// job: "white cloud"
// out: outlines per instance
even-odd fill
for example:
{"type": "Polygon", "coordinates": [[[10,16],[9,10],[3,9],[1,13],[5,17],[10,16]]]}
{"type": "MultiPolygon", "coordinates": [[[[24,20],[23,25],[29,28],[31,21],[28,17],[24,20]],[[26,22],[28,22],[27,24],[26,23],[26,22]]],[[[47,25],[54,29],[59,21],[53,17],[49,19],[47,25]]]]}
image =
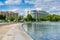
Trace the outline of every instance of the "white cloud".
{"type": "Polygon", "coordinates": [[[7,10],[5,11],[9,11],[17,13],[20,13],[20,9],[16,8],[7,10]]]}
{"type": "Polygon", "coordinates": [[[24,10],[25,11],[25,15],[29,14],[26,12],[32,10],[29,8],[24,10]]]}
{"type": "Polygon", "coordinates": [[[60,15],[60,11],[59,13],[56,14],[60,15]]]}
{"type": "Polygon", "coordinates": [[[0,4],[0,5],[4,5],[1,1],[0,4]]]}
{"type": "Polygon", "coordinates": [[[54,0],[44,0],[44,2],[47,2],[52,1],[54,0]]]}
{"type": "Polygon", "coordinates": [[[33,7],[38,8],[36,7],[40,8],[38,7],[42,6],[44,7],[46,5],[42,5],[43,3],[42,4],[43,0],[25,0],[25,3],[34,4],[35,6],[33,7]]]}
{"type": "Polygon", "coordinates": [[[35,4],[36,0],[25,0],[25,3],[34,4],[35,4]]]}
{"type": "Polygon", "coordinates": [[[25,9],[25,12],[33,10],[42,10],[42,8],[29,8],[25,9]]]}
{"type": "Polygon", "coordinates": [[[9,11],[15,12],[19,10],[20,9],[12,9],[10,10],[9,11]]]}
{"type": "Polygon", "coordinates": [[[42,8],[36,8],[36,10],[42,10],[42,8]]]}
{"type": "Polygon", "coordinates": [[[16,8],[8,10],[9,11],[15,12],[20,14],[21,15],[25,15],[22,13],[25,13],[23,8],[16,8]]]}
{"type": "Polygon", "coordinates": [[[25,0],[25,3],[36,4],[41,2],[43,0],[25,0]]]}
{"type": "Polygon", "coordinates": [[[46,11],[50,13],[52,14],[56,14],[60,15],[60,7],[52,7],[48,10],[46,11]]]}
{"type": "Polygon", "coordinates": [[[16,12],[20,9],[9,9],[5,10],[0,10],[1,11],[7,11],[16,12]]]}
{"type": "Polygon", "coordinates": [[[52,11],[57,9],[57,7],[53,7],[51,8],[46,12],[52,11]]]}
{"type": "Polygon", "coordinates": [[[21,2],[21,0],[6,0],[5,3],[6,4],[12,5],[15,4],[20,4],[21,2]]]}

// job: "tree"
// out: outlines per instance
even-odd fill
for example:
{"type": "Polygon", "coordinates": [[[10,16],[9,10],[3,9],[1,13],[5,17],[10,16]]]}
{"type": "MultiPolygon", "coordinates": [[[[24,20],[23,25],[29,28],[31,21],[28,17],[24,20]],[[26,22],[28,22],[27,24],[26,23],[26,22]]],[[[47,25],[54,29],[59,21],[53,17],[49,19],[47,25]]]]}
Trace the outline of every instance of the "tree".
{"type": "Polygon", "coordinates": [[[29,13],[26,17],[26,18],[23,19],[26,21],[60,21],[60,15],[53,14],[53,15],[50,14],[44,17],[43,16],[39,18],[33,18],[29,13]]]}
{"type": "Polygon", "coordinates": [[[40,21],[46,21],[46,18],[42,17],[40,17],[40,21]]]}
{"type": "Polygon", "coordinates": [[[9,17],[8,20],[13,21],[16,19],[13,17],[9,17]]]}
{"type": "Polygon", "coordinates": [[[26,18],[22,19],[25,21],[28,21],[28,19],[26,18]]]}
{"type": "Polygon", "coordinates": [[[23,19],[26,21],[33,21],[35,19],[29,14],[23,19]]]}
{"type": "Polygon", "coordinates": [[[52,21],[52,15],[47,15],[46,18],[47,21],[52,21]]]}
{"type": "Polygon", "coordinates": [[[0,20],[5,20],[6,17],[2,15],[0,15],[0,20]]]}
{"type": "Polygon", "coordinates": [[[17,21],[19,21],[23,18],[19,17],[18,16],[17,21]]]}
{"type": "Polygon", "coordinates": [[[32,19],[32,17],[29,13],[27,16],[28,21],[31,21],[32,19]]]}

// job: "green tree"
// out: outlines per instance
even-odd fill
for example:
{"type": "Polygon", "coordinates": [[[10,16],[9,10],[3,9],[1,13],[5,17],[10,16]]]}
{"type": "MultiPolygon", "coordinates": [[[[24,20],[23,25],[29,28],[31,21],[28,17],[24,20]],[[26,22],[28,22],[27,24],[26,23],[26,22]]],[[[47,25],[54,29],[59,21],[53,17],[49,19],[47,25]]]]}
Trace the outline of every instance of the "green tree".
{"type": "Polygon", "coordinates": [[[46,21],[46,18],[44,17],[40,17],[40,21],[46,21]]]}
{"type": "Polygon", "coordinates": [[[31,21],[32,19],[32,17],[29,13],[27,16],[28,21],[31,21]]]}
{"type": "Polygon", "coordinates": [[[27,21],[28,21],[28,18],[25,18],[22,20],[27,21]]]}
{"type": "Polygon", "coordinates": [[[60,16],[55,14],[51,15],[48,15],[46,18],[47,21],[59,21],[60,20],[60,16]]]}
{"type": "Polygon", "coordinates": [[[41,20],[38,18],[35,19],[37,23],[39,21],[41,20]]]}
{"type": "Polygon", "coordinates": [[[52,15],[47,15],[46,18],[47,21],[52,21],[52,15]]]}
{"type": "Polygon", "coordinates": [[[8,20],[13,21],[16,19],[13,17],[9,17],[8,20]]]}
{"type": "Polygon", "coordinates": [[[23,19],[26,21],[31,21],[36,20],[29,14],[23,19]]]}
{"type": "Polygon", "coordinates": [[[19,21],[23,18],[19,17],[18,16],[17,21],[19,21]]]}
{"type": "Polygon", "coordinates": [[[0,20],[5,20],[6,17],[2,15],[0,15],[0,20]]]}

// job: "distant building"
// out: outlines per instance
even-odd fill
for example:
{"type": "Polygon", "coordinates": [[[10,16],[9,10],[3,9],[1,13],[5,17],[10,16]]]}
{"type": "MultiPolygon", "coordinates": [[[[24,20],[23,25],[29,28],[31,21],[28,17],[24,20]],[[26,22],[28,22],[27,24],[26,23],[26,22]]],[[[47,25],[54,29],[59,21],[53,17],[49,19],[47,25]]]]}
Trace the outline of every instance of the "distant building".
{"type": "Polygon", "coordinates": [[[16,13],[8,11],[6,12],[2,11],[1,10],[0,15],[6,16],[6,18],[8,18],[12,16],[13,17],[17,18],[18,17],[18,13],[16,13]]]}
{"type": "Polygon", "coordinates": [[[31,10],[26,12],[29,13],[35,18],[39,18],[44,16],[44,17],[49,14],[50,13],[48,13],[44,11],[38,10],[31,10]]]}

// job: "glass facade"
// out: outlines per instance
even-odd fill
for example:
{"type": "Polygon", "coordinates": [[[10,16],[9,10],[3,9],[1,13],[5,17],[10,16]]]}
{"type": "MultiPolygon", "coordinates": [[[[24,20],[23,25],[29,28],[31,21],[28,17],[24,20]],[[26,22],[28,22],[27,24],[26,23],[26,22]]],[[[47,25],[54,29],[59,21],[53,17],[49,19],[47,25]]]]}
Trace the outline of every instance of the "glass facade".
{"type": "Polygon", "coordinates": [[[30,12],[33,17],[35,18],[39,18],[39,17],[48,15],[50,13],[44,12],[46,11],[35,10],[31,10],[30,12]]]}

